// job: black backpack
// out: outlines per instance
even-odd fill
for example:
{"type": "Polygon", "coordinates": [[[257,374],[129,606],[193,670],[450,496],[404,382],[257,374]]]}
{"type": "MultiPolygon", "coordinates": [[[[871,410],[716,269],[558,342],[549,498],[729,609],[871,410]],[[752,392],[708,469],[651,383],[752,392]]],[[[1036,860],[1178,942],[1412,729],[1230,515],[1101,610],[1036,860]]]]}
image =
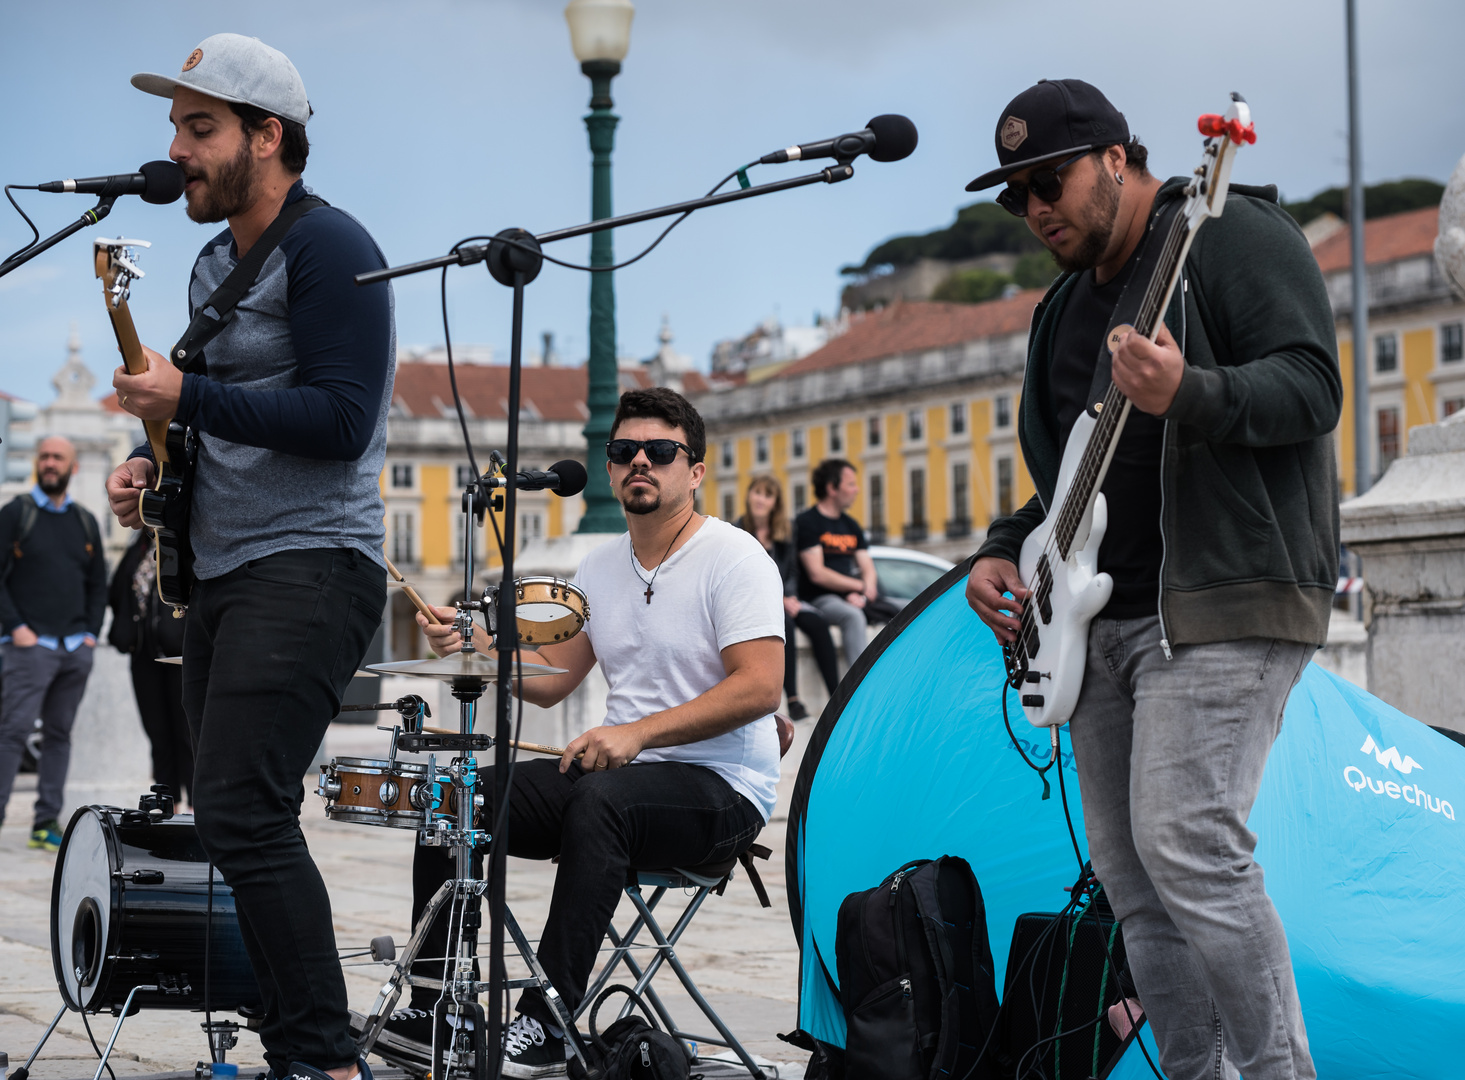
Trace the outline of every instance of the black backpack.
{"type": "Polygon", "coordinates": [[[659,1029],[642,999],[630,988],[620,984],[607,987],[595,1001],[590,1014],[590,1043],[586,1048],[586,1062],[592,1071],[588,1074],[577,1058],[571,1058],[567,1065],[568,1075],[574,1080],[585,1080],[587,1075],[599,1077],[603,1080],[690,1080],[688,1059],[677,1040],[659,1029]],[[627,994],[652,1023],[633,1014],[616,1021],[602,1034],[596,1031],[596,1017],[600,1006],[611,996],[618,993],[627,994]]]}
{"type": "Polygon", "coordinates": [[[875,888],[850,894],[839,907],[836,948],[841,1000],[847,1024],[845,1063],[847,1080],[992,1080],[1004,1074],[994,1030],[998,1008],[983,896],[969,865],[961,857],[945,856],[936,860],[916,860],[905,864],[875,888]]]}

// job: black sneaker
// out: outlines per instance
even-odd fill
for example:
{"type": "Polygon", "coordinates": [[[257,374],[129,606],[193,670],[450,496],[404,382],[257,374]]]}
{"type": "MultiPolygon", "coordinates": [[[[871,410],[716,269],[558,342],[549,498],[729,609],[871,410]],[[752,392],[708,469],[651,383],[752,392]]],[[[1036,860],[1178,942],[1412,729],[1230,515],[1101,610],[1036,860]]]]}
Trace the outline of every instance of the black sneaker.
{"type": "MultiPolygon", "coordinates": [[[[391,1013],[371,1051],[385,1061],[416,1076],[425,1076],[431,1068],[432,1012],[419,1008],[404,1008],[391,1013]]],[[[365,1029],[367,1017],[353,1010],[350,1014],[350,1029],[353,1036],[359,1041],[365,1029]]]]}
{"type": "Polygon", "coordinates": [[[809,711],[799,698],[791,698],[788,702],[788,715],[791,720],[798,721],[805,719],[809,716],[809,711]]]}
{"type": "Polygon", "coordinates": [[[539,1078],[567,1076],[567,1054],[565,1040],[551,1035],[537,1019],[519,1013],[514,1019],[505,1033],[503,1076],[517,1080],[539,1080],[539,1078]]]}
{"type": "Polygon", "coordinates": [[[431,1010],[412,1007],[395,1010],[388,1018],[383,1027],[383,1035],[389,1034],[396,1038],[430,1047],[433,1033],[433,1014],[431,1010]]]}

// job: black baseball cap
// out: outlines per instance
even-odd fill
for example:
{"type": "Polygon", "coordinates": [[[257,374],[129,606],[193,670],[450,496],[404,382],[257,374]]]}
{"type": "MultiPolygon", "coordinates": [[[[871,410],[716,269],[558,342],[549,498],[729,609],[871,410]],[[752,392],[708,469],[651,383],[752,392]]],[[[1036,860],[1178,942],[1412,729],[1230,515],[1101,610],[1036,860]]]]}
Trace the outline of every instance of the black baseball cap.
{"type": "Polygon", "coordinates": [[[1000,166],[971,181],[964,190],[977,191],[995,186],[1014,173],[1037,164],[1074,155],[1087,149],[1129,142],[1130,134],[1125,118],[1096,87],[1077,79],[1042,80],[1013,99],[1004,109],[996,127],[995,144],[1000,166]]]}

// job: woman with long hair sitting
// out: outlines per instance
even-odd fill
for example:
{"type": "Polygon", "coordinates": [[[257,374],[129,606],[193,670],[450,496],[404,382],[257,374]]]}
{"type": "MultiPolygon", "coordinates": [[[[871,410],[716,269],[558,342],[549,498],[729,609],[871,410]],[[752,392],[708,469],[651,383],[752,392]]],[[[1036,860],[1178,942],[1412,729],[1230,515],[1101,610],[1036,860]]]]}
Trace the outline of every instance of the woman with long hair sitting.
{"type": "Polygon", "coordinates": [[[813,654],[830,696],[838,684],[835,649],[827,621],[816,609],[797,598],[799,566],[781,486],[772,475],[759,475],[751,481],[745,497],[745,509],[737,524],[757,538],[778,566],[784,583],[785,633],[785,666],[784,685],[790,717],[797,721],[810,715],[798,696],[795,627],[803,631],[810,641],[813,654]]]}

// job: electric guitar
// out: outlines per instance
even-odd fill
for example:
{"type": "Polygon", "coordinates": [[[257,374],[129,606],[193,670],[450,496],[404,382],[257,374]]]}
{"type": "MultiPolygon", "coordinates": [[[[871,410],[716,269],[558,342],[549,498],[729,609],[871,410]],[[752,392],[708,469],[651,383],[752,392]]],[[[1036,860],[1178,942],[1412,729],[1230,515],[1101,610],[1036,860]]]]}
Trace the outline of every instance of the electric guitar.
{"type": "MultiPolygon", "coordinates": [[[[1108,524],[1106,501],[1100,490],[1131,408],[1131,402],[1111,383],[1103,399],[1079,416],[1069,436],[1061,462],[1052,506],[1045,520],[1024,540],[1017,569],[1030,594],[1022,609],[1017,641],[1002,648],[1008,684],[1020,693],[1025,716],[1037,728],[1066,724],[1074,710],[1084,676],[1089,623],[1109,601],[1113,585],[1111,575],[1097,571],[1098,552],[1108,524]]],[[[1200,116],[1199,131],[1206,136],[1203,159],[1185,189],[1185,200],[1162,233],[1149,237],[1149,245],[1158,245],[1149,274],[1133,323],[1111,328],[1106,343],[1111,354],[1130,330],[1154,340],[1177,284],[1192,240],[1204,221],[1222,214],[1237,146],[1256,141],[1248,105],[1234,93],[1226,114],[1200,116]]]]}
{"type": "MultiPolygon", "coordinates": [[[[188,601],[194,579],[192,571],[193,556],[188,536],[191,480],[197,446],[190,431],[176,421],[147,420],[142,422],[156,463],[156,486],[140,492],[139,507],[143,522],[154,532],[157,588],[162,599],[175,608],[175,617],[180,617],[188,601]]],[[[151,246],[148,241],[118,240],[97,239],[94,243],[95,275],[103,281],[105,303],[127,372],[136,375],[146,372],[148,364],[127,305],[132,281],[143,277],[130,248],[151,246]]]]}

